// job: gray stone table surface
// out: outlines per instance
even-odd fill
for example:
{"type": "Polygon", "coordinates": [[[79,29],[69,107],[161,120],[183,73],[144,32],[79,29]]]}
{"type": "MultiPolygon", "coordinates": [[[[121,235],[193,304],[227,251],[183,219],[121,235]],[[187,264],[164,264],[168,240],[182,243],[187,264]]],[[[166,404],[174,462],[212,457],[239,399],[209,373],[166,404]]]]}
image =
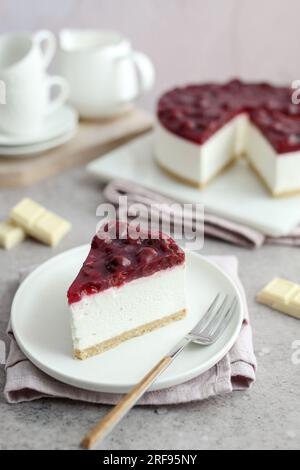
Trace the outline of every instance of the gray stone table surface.
{"type": "MultiPolygon", "coordinates": [[[[235,247],[218,241],[206,240],[202,254],[228,254],[237,256],[240,264],[240,275],[246,290],[254,333],[255,350],[258,358],[259,366],[256,385],[248,392],[239,392],[197,403],[159,408],[155,407],[136,407],[122,422],[107,442],[108,449],[256,449],[300,449],[300,365],[293,364],[292,357],[293,352],[292,345],[295,340],[300,340],[300,322],[256,304],[254,298],[259,289],[276,275],[300,282],[300,252],[299,248],[267,246],[255,251],[235,247]]],[[[73,224],[73,231],[56,249],[51,249],[29,240],[11,252],[0,251],[0,331],[4,329],[3,313],[9,306],[1,302],[7,281],[15,278],[19,269],[41,262],[62,251],[88,242],[97,222],[96,207],[102,201],[101,186],[87,175],[84,168],[80,167],[38,184],[28,189],[12,190],[0,190],[0,219],[5,218],[10,208],[24,196],[31,197],[70,220],[73,224]]],[[[0,394],[0,449],[76,449],[83,434],[107,412],[108,407],[80,403],[59,399],[47,399],[9,406],[0,394]]],[[[0,386],[2,391],[5,377],[3,369],[0,365],[0,386]]]]}

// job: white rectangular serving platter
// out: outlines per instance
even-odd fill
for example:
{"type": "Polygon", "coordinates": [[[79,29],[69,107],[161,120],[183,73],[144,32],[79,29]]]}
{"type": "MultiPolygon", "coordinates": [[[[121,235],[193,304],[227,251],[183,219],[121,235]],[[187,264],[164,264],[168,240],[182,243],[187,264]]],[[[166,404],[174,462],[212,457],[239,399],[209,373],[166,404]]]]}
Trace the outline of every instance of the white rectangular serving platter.
{"type": "Polygon", "coordinates": [[[285,236],[300,223],[300,196],[280,198],[272,198],[254,173],[248,167],[245,161],[240,161],[231,167],[212,182],[207,188],[200,190],[178,182],[162,172],[156,164],[154,159],[153,144],[153,133],[138,138],[123,146],[90,163],[87,168],[88,172],[103,181],[119,178],[125,179],[142,185],[180,202],[191,203],[203,203],[208,210],[233,221],[245,224],[270,236],[285,236]]]}

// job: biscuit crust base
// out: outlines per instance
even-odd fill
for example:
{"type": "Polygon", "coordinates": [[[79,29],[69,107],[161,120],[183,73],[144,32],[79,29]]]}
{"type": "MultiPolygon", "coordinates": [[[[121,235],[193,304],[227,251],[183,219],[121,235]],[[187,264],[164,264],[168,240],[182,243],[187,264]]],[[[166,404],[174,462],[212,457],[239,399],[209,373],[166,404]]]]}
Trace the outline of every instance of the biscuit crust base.
{"type": "Polygon", "coordinates": [[[155,160],[156,163],[162,171],[170,177],[177,180],[177,181],[194,187],[201,190],[201,189],[205,189],[208,185],[220,175],[232,166],[236,161],[238,157],[234,156],[233,157],[208,180],[204,183],[197,182],[187,178],[183,177],[169,169],[165,167],[162,163],[157,160],[157,157],[155,160]]]}
{"type": "Polygon", "coordinates": [[[117,346],[123,342],[135,337],[140,336],[165,326],[175,321],[182,320],[188,312],[184,309],[176,313],[163,318],[149,323],[128,331],[122,334],[83,350],[75,349],[74,354],[75,358],[78,359],[83,360],[106,351],[117,346]]]}
{"type": "Polygon", "coordinates": [[[239,158],[245,158],[247,162],[249,167],[256,175],[268,192],[273,198],[282,198],[295,196],[300,194],[300,187],[293,190],[284,191],[280,192],[274,192],[268,184],[264,178],[249,159],[246,154],[237,156],[233,156],[231,160],[227,163],[210,179],[204,183],[200,183],[181,176],[171,170],[167,168],[156,159],[155,160],[156,163],[163,172],[173,179],[176,179],[177,181],[196,188],[201,190],[206,188],[210,183],[232,166],[234,165],[239,158]]]}
{"type": "Polygon", "coordinates": [[[247,156],[246,155],[246,159],[249,167],[256,175],[274,199],[275,198],[282,198],[294,196],[300,194],[300,187],[295,189],[286,191],[278,192],[274,192],[268,184],[264,177],[261,174],[247,156]]]}

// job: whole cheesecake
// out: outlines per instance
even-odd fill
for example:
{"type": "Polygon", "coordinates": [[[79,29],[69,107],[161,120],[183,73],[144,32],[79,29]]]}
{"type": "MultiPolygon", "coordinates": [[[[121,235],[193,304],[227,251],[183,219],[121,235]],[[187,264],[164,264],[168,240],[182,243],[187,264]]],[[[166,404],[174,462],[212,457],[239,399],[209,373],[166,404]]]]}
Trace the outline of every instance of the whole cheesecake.
{"type": "Polygon", "coordinates": [[[104,237],[97,234],[92,241],[90,252],[81,269],[68,291],[68,301],[71,312],[71,320],[74,354],[77,359],[84,359],[116,346],[122,342],[136,336],[142,335],[155,329],[165,326],[174,321],[182,319],[186,314],[185,285],[185,254],[173,239],[164,234],[141,231],[134,238],[128,229],[128,225],[118,223],[115,232],[116,238],[111,237],[111,225],[104,237]]]}
{"type": "Polygon", "coordinates": [[[155,136],[155,151],[156,159],[161,168],[180,180],[201,188],[207,184],[239,156],[244,155],[250,164],[275,197],[300,191],[300,106],[293,104],[291,100],[291,89],[284,87],[278,87],[265,83],[245,83],[238,80],[234,80],[224,84],[213,84],[191,85],[174,89],[164,94],[158,102],[157,121],[155,136]]]}

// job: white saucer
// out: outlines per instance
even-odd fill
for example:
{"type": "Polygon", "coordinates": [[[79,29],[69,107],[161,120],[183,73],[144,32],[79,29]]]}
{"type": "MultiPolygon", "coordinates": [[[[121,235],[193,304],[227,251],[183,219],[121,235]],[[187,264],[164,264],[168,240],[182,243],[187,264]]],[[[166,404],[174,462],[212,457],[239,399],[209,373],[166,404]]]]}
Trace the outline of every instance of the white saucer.
{"type": "Polygon", "coordinates": [[[157,390],[184,382],[202,373],[212,367],[230,350],[237,338],[241,327],[243,317],[241,297],[233,281],[216,266],[198,255],[191,253],[187,253],[187,291],[189,316],[185,319],[141,337],[130,340],[107,352],[84,361],[73,360],[68,307],[66,297],[67,290],[76,275],[88,253],[90,246],[82,246],[66,252],[49,260],[27,277],[16,294],[12,307],[11,317],[13,330],[17,341],[24,354],[38,367],[49,375],[65,383],[89,390],[116,393],[126,392],[181,338],[186,334],[205,312],[217,292],[229,293],[238,297],[239,301],[237,312],[224,334],[213,346],[203,347],[191,344],[184,352],[157,381],[152,389],[157,390]]]}
{"type": "Polygon", "coordinates": [[[27,158],[32,156],[38,153],[44,152],[53,148],[55,148],[67,142],[73,138],[76,133],[76,125],[74,129],[58,137],[41,143],[23,146],[19,146],[11,147],[0,146],[0,157],[17,158],[27,158]]]}
{"type": "Polygon", "coordinates": [[[74,108],[68,105],[63,105],[57,111],[46,118],[41,129],[36,135],[22,136],[12,136],[6,135],[0,132],[0,147],[11,147],[35,145],[49,141],[71,132],[76,128],[78,121],[78,113],[74,108]]]}

